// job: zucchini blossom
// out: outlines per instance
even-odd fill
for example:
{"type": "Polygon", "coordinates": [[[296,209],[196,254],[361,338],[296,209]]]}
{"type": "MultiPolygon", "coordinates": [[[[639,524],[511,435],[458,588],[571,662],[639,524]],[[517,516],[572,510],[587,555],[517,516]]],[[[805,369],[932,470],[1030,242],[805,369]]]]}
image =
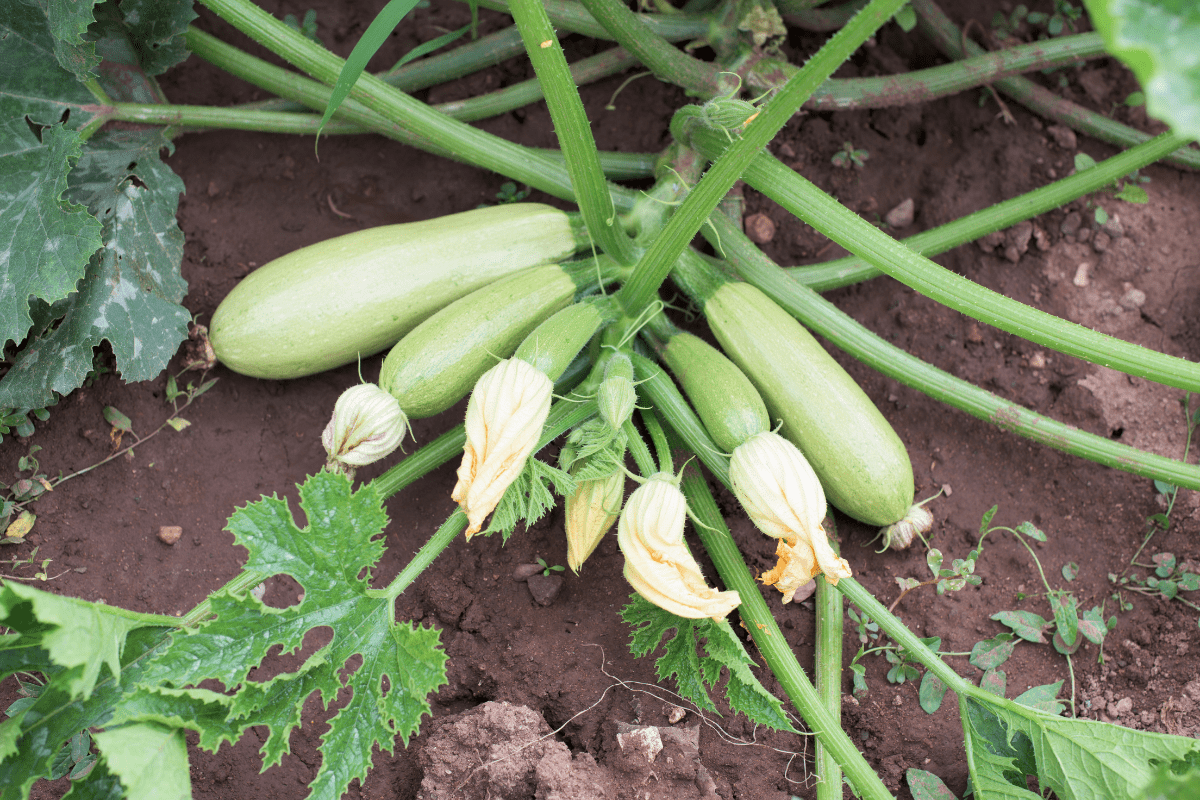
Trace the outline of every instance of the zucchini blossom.
{"type": "Polygon", "coordinates": [[[322,443],[328,455],[327,469],[352,475],[355,468],[372,463],[389,455],[401,444],[408,427],[408,421],[397,400],[390,394],[374,384],[359,384],[344,391],[336,402],[332,417],[322,434],[322,443]]]}
{"type": "Polygon", "coordinates": [[[730,465],[730,475],[734,492],[752,521],[761,531],[779,540],[776,553],[779,558],[777,566],[760,577],[764,584],[776,586],[784,595],[783,603],[790,602],[797,589],[823,572],[828,583],[835,585],[840,578],[852,576],[849,564],[835,553],[829,544],[821,524],[826,513],[826,497],[817,476],[798,448],[788,440],[773,432],[763,432],[749,438],[734,450],[730,465]]]}
{"type": "Polygon", "coordinates": [[[618,522],[618,543],[625,557],[624,575],[633,588],[645,599],[678,616],[693,619],[709,617],[719,621],[741,603],[737,591],[717,591],[707,585],[698,565],[683,539],[687,506],[685,497],[676,484],[676,478],[668,473],[656,473],[634,491],[627,500],[618,522]]]}
{"type": "Polygon", "coordinates": [[[567,554],[568,565],[577,575],[583,563],[597,547],[600,541],[616,521],[620,512],[626,475],[620,471],[616,471],[605,478],[579,481],[574,492],[565,498],[565,529],[568,547],[567,554]]]}
{"type": "Polygon", "coordinates": [[[552,383],[546,375],[523,360],[513,358],[501,361],[479,378],[469,400],[465,422],[466,442],[462,461],[457,471],[458,480],[451,496],[468,516],[469,524],[465,534],[469,538],[480,530],[485,519],[496,507],[505,491],[520,474],[537,444],[550,410],[552,383]]]}

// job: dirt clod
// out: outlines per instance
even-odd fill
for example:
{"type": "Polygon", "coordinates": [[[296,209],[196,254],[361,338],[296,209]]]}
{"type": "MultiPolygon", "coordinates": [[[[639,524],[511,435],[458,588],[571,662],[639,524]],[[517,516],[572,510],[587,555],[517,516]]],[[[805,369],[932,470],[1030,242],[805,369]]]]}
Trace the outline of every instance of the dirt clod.
{"type": "Polygon", "coordinates": [[[157,535],[160,541],[168,545],[173,545],[178,542],[182,535],[182,526],[161,526],[157,535]]]}

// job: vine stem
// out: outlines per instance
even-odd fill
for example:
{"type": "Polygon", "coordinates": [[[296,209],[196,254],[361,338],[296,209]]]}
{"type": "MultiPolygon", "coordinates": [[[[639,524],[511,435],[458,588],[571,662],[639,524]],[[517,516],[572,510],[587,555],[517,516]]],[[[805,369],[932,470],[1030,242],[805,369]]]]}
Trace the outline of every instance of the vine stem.
{"type": "MultiPolygon", "coordinates": [[[[825,580],[817,580],[815,596],[816,614],[815,663],[815,683],[823,705],[833,719],[840,720],[841,714],[844,612],[841,594],[825,580]]],[[[818,781],[816,788],[817,800],[842,800],[842,771],[836,757],[822,742],[818,741],[815,758],[818,781]]],[[[830,515],[827,527],[829,543],[835,554],[839,552],[836,523],[830,515]]]]}
{"type": "MultiPolygon", "coordinates": [[[[629,279],[615,295],[628,316],[635,316],[652,300],[674,263],[729,190],[764,147],[791,118],[801,105],[824,80],[902,5],[902,0],[873,0],[867,7],[822,46],[773,98],[761,107],[758,114],[723,156],[716,160],[704,176],[687,196],[639,262],[629,279]]],[[[680,137],[673,120],[672,133],[680,137]]]]}
{"type": "MultiPolygon", "coordinates": [[[[1159,353],[1070,322],[997,293],[922,257],[863,219],[816,186],[768,154],[758,154],[742,174],[746,182],[860,258],[923,295],[978,320],[1057,351],[1156,382],[1190,391],[1200,390],[1200,365],[1159,353]]],[[[689,128],[691,143],[707,157],[718,157],[727,150],[719,135],[694,123],[689,128]]],[[[1183,136],[1167,132],[1159,144],[1174,149],[1188,140],[1183,136]]],[[[686,107],[676,114],[676,120],[689,117],[686,107]]]]}

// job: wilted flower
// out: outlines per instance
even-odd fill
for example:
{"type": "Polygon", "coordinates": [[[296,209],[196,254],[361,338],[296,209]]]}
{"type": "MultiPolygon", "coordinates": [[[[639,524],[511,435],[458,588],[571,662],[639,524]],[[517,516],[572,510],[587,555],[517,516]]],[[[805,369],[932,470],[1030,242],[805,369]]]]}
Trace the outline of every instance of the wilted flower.
{"type": "Polygon", "coordinates": [[[483,521],[496,507],[508,486],[518,477],[536,446],[550,409],[552,384],[547,376],[526,362],[514,358],[501,361],[479,378],[469,400],[465,422],[466,441],[463,458],[457,473],[458,481],[451,495],[468,516],[469,524],[466,533],[468,538],[481,529],[483,521]]]}
{"type": "Polygon", "coordinates": [[[603,537],[616,521],[620,512],[625,479],[624,472],[615,471],[609,477],[579,482],[575,491],[565,499],[565,528],[568,546],[567,555],[568,566],[577,574],[583,563],[595,549],[603,537]]]}
{"type": "Polygon", "coordinates": [[[359,384],[344,391],[336,402],[332,417],[322,434],[322,443],[328,455],[328,467],[333,471],[352,472],[355,467],[367,465],[387,456],[400,445],[407,430],[407,418],[396,399],[390,394],[374,384],[359,384]]]}
{"type": "Polygon", "coordinates": [[[933,523],[933,515],[921,505],[914,504],[900,521],[880,529],[880,533],[884,538],[883,549],[893,549],[898,550],[907,548],[914,538],[928,532],[931,528],[933,523]]]}
{"type": "Polygon", "coordinates": [[[626,560],[623,575],[642,597],[677,616],[696,619],[707,617],[720,620],[741,603],[737,591],[716,591],[706,584],[699,567],[683,540],[687,505],[674,477],[666,473],[656,473],[630,495],[618,522],[618,542],[626,560]]]}
{"type": "Polygon", "coordinates": [[[797,588],[823,572],[831,585],[852,574],[849,565],[831,549],[821,524],[826,512],[826,499],[819,480],[805,458],[791,442],[771,431],[755,435],[734,450],[730,465],[730,476],[735,494],[756,526],[766,534],[780,540],[777,550],[779,561],[776,567],[762,576],[763,582],[777,587],[784,595],[784,602],[789,602],[797,588]]]}

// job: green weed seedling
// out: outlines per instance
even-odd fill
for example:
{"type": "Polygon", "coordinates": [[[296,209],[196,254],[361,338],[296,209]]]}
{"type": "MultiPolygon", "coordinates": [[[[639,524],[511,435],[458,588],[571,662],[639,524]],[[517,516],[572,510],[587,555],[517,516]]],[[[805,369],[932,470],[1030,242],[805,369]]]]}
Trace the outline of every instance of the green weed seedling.
{"type": "Polygon", "coordinates": [[[315,42],[320,42],[317,33],[316,11],[313,8],[306,11],[302,20],[298,19],[294,14],[286,14],[283,19],[284,24],[293,29],[300,32],[305,37],[315,42]]]}
{"type": "Polygon", "coordinates": [[[505,204],[519,202],[525,199],[530,195],[532,190],[527,186],[518,190],[516,183],[509,181],[503,183],[496,197],[500,204],[505,204]]]}
{"type": "Polygon", "coordinates": [[[861,148],[855,148],[852,142],[847,141],[843,143],[843,148],[832,156],[831,161],[833,166],[843,169],[863,169],[870,153],[865,149],[861,148]]]}
{"type": "Polygon", "coordinates": [[[563,572],[566,568],[561,565],[549,565],[540,555],[536,560],[538,564],[542,569],[542,575],[549,577],[554,572],[563,572]]]}
{"type": "Polygon", "coordinates": [[[1026,5],[1020,4],[1007,15],[998,11],[992,19],[993,32],[1001,39],[1016,37],[1020,31],[1023,23],[1027,23],[1034,28],[1040,28],[1043,32],[1039,33],[1038,38],[1061,35],[1066,30],[1075,33],[1075,23],[1082,15],[1083,11],[1082,7],[1074,5],[1066,0],[1055,0],[1053,13],[1030,11],[1026,5]]]}
{"type": "MultiPolygon", "coordinates": [[[[1151,563],[1132,561],[1130,565],[1154,570],[1145,579],[1136,574],[1129,576],[1119,576],[1110,572],[1109,580],[1127,590],[1154,597],[1162,597],[1169,600],[1175,600],[1199,612],[1200,605],[1180,595],[1180,592],[1200,591],[1200,575],[1186,568],[1187,564],[1179,561],[1172,552],[1160,552],[1151,557],[1151,563]]],[[[1196,622],[1200,627],[1200,617],[1196,622]]]]}

